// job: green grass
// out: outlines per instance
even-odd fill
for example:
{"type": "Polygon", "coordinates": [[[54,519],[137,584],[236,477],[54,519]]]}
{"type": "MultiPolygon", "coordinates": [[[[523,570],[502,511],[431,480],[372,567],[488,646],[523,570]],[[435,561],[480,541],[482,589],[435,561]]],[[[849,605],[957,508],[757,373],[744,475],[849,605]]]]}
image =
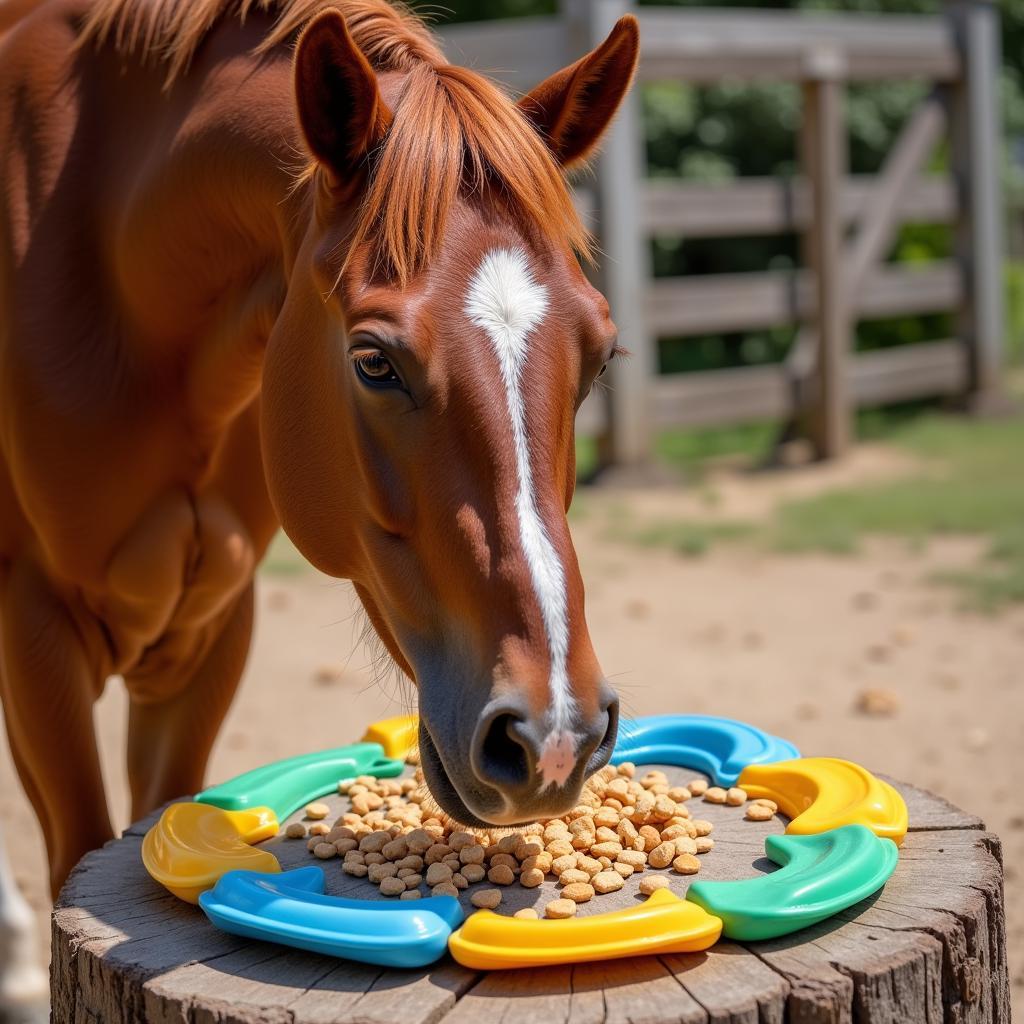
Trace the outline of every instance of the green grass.
{"type": "Polygon", "coordinates": [[[765,524],[696,521],[658,522],[627,535],[635,543],[661,546],[692,557],[705,553],[714,543],[748,539],[778,551],[854,554],[868,536],[900,537],[915,546],[924,546],[929,538],[942,535],[970,535],[988,540],[987,555],[976,568],[935,575],[935,581],[958,588],[966,605],[984,611],[996,611],[1012,603],[1024,602],[1024,415],[983,421],[931,412],[908,420],[878,421],[872,424],[872,434],[923,458],[924,469],[894,481],[831,491],[815,497],[784,503],[765,524]]]}
{"type": "Polygon", "coordinates": [[[698,557],[706,553],[715,542],[732,541],[748,537],[755,531],[751,524],[740,522],[705,523],[693,521],[665,522],[651,524],[628,535],[628,539],[642,546],[667,548],[685,557],[698,557]]]}

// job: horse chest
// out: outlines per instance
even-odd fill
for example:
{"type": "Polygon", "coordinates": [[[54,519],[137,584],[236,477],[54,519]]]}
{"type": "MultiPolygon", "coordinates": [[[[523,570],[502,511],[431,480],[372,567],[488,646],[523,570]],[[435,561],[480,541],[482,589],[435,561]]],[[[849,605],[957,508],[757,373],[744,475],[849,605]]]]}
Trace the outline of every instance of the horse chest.
{"type": "Polygon", "coordinates": [[[140,688],[155,688],[160,695],[180,677],[190,661],[199,655],[216,631],[221,619],[252,576],[257,556],[252,538],[238,513],[222,495],[215,491],[193,496],[181,489],[170,489],[150,505],[116,549],[110,561],[103,590],[89,599],[92,612],[102,621],[109,636],[114,662],[112,670],[126,675],[131,690],[133,674],[140,688]]]}

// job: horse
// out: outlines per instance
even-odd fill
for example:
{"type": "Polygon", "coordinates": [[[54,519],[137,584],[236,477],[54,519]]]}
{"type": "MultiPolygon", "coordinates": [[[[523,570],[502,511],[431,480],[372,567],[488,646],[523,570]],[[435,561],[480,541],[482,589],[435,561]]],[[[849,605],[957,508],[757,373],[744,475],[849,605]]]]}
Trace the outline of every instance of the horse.
{"type": "Polygon", "coordinates": [[[483,75],[448,62],[427,25],[408,9],[376,0],[25,0],[0,45],[0,639],[0,692],[15,765],[47,840],[53,894],[79,859],[112,837],[91,717],[107,679],[121,676],[130,699],[127,757],[133,820],[201,786],[209,754],[244,669],[252,629],[254,572],[279,527],[316,569],[352,583],[377,637],[418,691],[420,756],[428,789],[446,815],[469,826],[505,827],[563,814],[577,802],[584,779],[607,763],[617,734],[618,699],[601,671],[585,622],[584,590],[566,518],[574,487],[574,413],[620,348],[608,305],[584,273],[592,245],[573,205],[566,175],[589,159],[631,84],[639,52],[636,20],[625,16],[598,47],[515,101],[483,75]]]}

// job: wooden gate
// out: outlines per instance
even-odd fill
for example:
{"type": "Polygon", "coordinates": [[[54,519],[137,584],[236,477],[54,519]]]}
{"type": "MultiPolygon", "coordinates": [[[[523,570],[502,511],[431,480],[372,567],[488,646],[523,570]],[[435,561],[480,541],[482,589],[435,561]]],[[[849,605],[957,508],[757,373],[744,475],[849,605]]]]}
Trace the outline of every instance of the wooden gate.
{"type": "Polygon", "coordinates": [[[1003,342],[1001,204],[999,191],[997,78],[1000,53],[997,11],[987,2],[951,0],[942,16],[919,16],[634,7],[626,0],[564,0],[559,17],[448,26],[442,32],[451,55],[524,91],[602,39],[617,18],[631,9],[640,19],[642,48],[639,81],[678,79],[691,83],[766,79],[798,82],[802,88],[801,176],[793,180],[746,178],[720,185],[646,179],[637,92],[622,109],[598,160],[593,187],[579,190],[579,202],[592,217],[604,254],[601,282],[632,358],[615,365],[610,389],[595,393],[580,412],[578,431],[598,436],[604,463],[637,463],[649,457],[652,435],[659,429],[768,419],[810,438],[821,458],[840,455],[850,442],[854,407],[921,397],[956,396],[972,409],[999,405],[1003,342]],[[789,233],[801,233],[806,266],[797,271],[652,279],[649,238],[656,233],[694,238],[789,233]],[[848,176],[843,106],[846,83],[887,79],[923,79],[932,85],[875,176],[848,176]],[[783,364],[671,375],[657,373],[657,338],[759,329],[777,324],[799,324],[797,339],[783,364]],[[854,355],[851,339],[857,319],[918,314],[956,310],[956,337],[854,355]],[[901,225],[909,221],[955,224],[956,258],[915,267],[884,262],[901,225]],[[950,175],[923,175],[923,168],[941,139],[947,138],[953,159],[950,175]]]}

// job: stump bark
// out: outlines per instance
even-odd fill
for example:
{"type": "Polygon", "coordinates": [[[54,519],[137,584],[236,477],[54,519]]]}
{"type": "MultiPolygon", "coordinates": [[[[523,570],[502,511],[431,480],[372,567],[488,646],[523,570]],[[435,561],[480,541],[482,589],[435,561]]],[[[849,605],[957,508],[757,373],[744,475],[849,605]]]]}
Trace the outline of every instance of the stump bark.
{"type": "MultiPolygon", "coordinates": [[[[531,970],[482,973],[464,969],[447,957],[427,970],[401,971],[377,968],[234,937],[211,927],[199,909],[174,899],[147,876],[140,860],[141,840],[156,816],[131,826],[121,838],[86,856],[67,881],[53,913],[52,1013],[55,1023],[208,1024],[544,1024],[777,1024],[782,1021],[848,1024],[908,1024],[915,1021],[1009,1024],[1010,1012],[1000,842],[976,819],[928,793],[894,781],[909,805],[911,825],[896,872],[881,892],[829,921],[780,940],[746,944],[722,941],[705,954],[671,955],[531,970]]],[[[737,810],[695,803],[700,815],[716,822],[714,850],[703,856],[702,878],[744,878],[773,867],[764,857],[764,835],[784,830],[784,820],[751,824],[737,810]]],[[[330,893],[380,898],[373,885],[342,874],[338,861],[324,862],[330,893]]],[[[555,896],[553,881],[538,889],[507,888],[502,911],[543,904],[555,896]]],[[[269,840],[285,868],[311,863],[304,841],[269,840]]],[[[636,877],[622,891],[581,907],[581,912],[602,912],[637,900],[636,877]]],[[[674,891],[683,894],[689,879],[670,875],[674,891]]],[[[669,770],[682,781],[696,774],[669,770]]],[[[342,810],[342,798],[327,801],[342,810]]]]}

